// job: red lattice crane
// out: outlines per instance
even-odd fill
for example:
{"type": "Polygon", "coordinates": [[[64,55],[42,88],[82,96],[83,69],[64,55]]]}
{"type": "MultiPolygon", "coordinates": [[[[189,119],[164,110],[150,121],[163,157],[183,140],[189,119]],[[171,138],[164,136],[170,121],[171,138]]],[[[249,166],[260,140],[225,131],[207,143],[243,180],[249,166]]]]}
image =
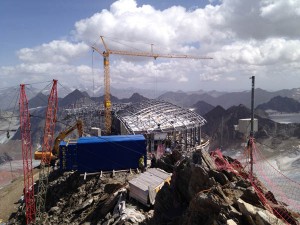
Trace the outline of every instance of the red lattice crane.
{"type": "Polygon", "coordinates": [[[19,108],[20,110],[20,125],[22,145],[23,172],[24,174],[24,196],[26,212],[26,224],[30,224],[35,222],[35,209],[34,186],[32,167],[32,160],[31,141],[30,128],[31,124],[30,123],[30,119],[28,107],[28,102],[25,90],[25,85],[21,83],[20,88],[19,108]]]}
{"type": "Polygon", "coordinates": [[[41,224],[45,222],[43,216],[45,209],[46,196],[48,187],[48,179],[50,166],[52,146],[53,145],[54,137],[55,126],[57,118],[58,99],[57,90],[57,80],[53,80],[53,84],[48,100],[48,105],[47,109],[46,116],[44,131],[44,136],[42,150],[42,155],[40,168],[39,175],[39,182],[37,198],[36,211],[36,219],[37,223],[41,224]]]}
{"type": "Polygon", "coordinates": [[[111,116],[110,85],[110,76],[109,59],[109,55],[112,54],[131,56],[149,57],[154,59],[161,58],[171,58],[192,59],[213,59],[210,57],[203,57],[187,55],[173,54],[161,54],[153,53],[153,51],[149,52],[137,52],[133,51],[113,50],[109,49],[107,45],[104,40],[104,36],[100,36],[105,50],[106,51],[102,52],[97,47],[93,46],[92,45],[92,49],[102,55],[104,60],[104,98],[105,120],[105,125],[106,133],[109,134],[111,133],[111,116]]]}

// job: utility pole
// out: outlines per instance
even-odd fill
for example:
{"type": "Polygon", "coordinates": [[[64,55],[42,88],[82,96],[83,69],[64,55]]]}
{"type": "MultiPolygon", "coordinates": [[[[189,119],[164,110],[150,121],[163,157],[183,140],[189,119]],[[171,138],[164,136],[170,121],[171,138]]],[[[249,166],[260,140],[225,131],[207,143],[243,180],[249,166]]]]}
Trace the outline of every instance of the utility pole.
{"type": "Polygon", "coordinates": [[[255,80],[255,76],[253,76],[251,77],[252,81],[252,85],[251,100],[251,122],[250,139],[250,171],[251,179],[253,176],[253,145],[254,129],[254,94],[255,80]]]}
{"type": "Polygon", "coordinates": [[[223,148],[222,144],[223,146],[223,115],[221,118],[221,135],[220,148],[222,149],[223,148]]]}

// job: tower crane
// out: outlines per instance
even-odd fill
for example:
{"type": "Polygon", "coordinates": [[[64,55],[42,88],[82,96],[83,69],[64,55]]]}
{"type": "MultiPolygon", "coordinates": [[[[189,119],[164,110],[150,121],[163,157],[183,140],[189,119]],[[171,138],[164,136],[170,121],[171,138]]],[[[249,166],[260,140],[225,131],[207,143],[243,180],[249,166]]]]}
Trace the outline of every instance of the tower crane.
{"type": "Polygon", "coordinates": [[[161,54],[150,52],[125,51],[123,50],[113,50],[109,49],[105,41],[104,40],[104,36],[100,36],[102,42],[105,49],[105,50],[106,51],[102,52],[95,46],[91,46],[92,49],[98,53],[103,56],[104,61],[104,103],[105,125],[106,133],[109,134],[111,133],[111,116],[110,85],[110,77],[109,56],[112,54],[129,56],[133,56],[148,57],[156,59],[159,58],[171,58],[192,59],[213,59],[210,57],[201,57],[188,55],[172,54],[161,54]]]}
{"type": "Polygon", "coordinates": [[[52,151],[52,146],[54,139],[54,133],[56,121],[57,113],[58,100],[57,91],[57,80],[53,80],[53,84],[48,100],[48,104],[46,113],[46,117],[44,131],[44,136],[42,148],[42,155],[39,174],[39,182],[37,198],[36,209],[36,221],[38,224],[42,224],[46,221],[43,221],[43,214],[45,211],[45,207],[46,195],[48,187],[48,181],[50,161],[51,159],[50,154],[52,151]]]}
{"type": "Polygon", "coordinates": [[[20,125],[22,144],[22,156],[23,162],[24,184],[24,196],[26,212],[26,224],[34,223],[35,219],[35,203],[33,182],[32,161],[31,147],[30,124],[30,119],[28,107],[28,101],[26,95],[25,89],[25,85],[21,83],[20,88],[20,96],[19,100],[20,116],[20,125]]]}

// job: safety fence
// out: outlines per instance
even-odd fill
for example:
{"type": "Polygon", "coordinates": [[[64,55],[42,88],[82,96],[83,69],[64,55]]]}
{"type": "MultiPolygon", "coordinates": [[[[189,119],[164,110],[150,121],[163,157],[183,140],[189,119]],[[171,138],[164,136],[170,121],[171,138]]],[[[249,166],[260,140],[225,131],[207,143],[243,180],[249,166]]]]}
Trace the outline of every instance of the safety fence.
{"type": "Polygon", "coordinates": [[[234,160],[228,157],[224,157],[220,149],[211,152],[211,156],[215,163],[218,170],[224,170],[229,171],[249,181],[253,187],[259,198],[267,210],[274,214],[278,218],[282,219],[287,224],[299,224],[294,218],[292,214],[295,212],[300,213],[300,184],[289,178],[278,170],[276,167],[276,162],[269,162],[255,144],[255,142],[251,138],[250,143],[243,154],[239,156],[239,158],[234,160]],[[253,161],[253,175],[252,177],[249,156],[249,148],[252,147],[253,161]]]}

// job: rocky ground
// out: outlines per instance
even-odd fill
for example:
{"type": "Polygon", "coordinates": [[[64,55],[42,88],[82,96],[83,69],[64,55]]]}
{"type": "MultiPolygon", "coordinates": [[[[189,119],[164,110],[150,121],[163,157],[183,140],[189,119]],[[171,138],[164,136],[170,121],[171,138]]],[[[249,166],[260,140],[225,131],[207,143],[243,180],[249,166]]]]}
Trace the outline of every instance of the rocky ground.
{"type": "MultiPolygon", "coordinates": [[[[197,151],[190,154],[184,154],[189,156],[183,156],[180,152],[174,151],[171,155],[167,155],[157,162],[157,166],[173,174],[170,184],[166,183],[156,197],[155,205],[149,208],[142,205],[133,199],[129,199],[129,193],[128,181],[138,174],[127,172],[117,173],[113,178],[111,174],[104,174],[101,178],[99,174],[85,177],[75,172],[67,172],[62,174],[57,171],[53,172],[49,178],[49,188],[47,199],[45,224],[102,224],[106,225],[119,224],[146,224],[150,225],[159,224],[180,225],[185,224],[189,225],[194,224],[212,225],[229,224],[227,225],[287,224],[274,215],[274,209],[280,212],[285,212],[285,219],[290,224],[299,224],[300,215],[287,210],[284,205],[277,202],[275,196],[257,180],[250,183],[248,174],[243,171],[223,169],[219,169],[208,154],[197,151]],[[260,195],[256,192],[260,189],[260,195]]],[[[20,210],[10,219],[8,224],[24,224],[24,212],[20,210]]],[[[227,162],[233,162],[232,158],[227,158],[227,162]]]]}

